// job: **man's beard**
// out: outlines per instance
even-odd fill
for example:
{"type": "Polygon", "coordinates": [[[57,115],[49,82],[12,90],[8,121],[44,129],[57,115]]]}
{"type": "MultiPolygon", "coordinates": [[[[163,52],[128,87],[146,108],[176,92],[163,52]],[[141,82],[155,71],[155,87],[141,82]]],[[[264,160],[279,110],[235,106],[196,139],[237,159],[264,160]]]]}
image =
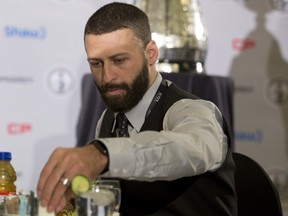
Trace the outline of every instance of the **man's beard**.
{"type": "Polygon", "coordinates": [[[148,65],[146,61],[144,61],[143,66],[141,70],[137,76],[133,81],[131,85],[126,84],[128,83],[112,84],[106,84],[103,86],[98,86],[99,91],[102,97],[108,108],[114,112],[125,112],[130,110],[135,106],[137,105],[144,95],[148,88],[149,80],[149,76],[148,65]],[[125,91],[127,92],[123,95],[119,96],[120,95],[114,96],[107,96],[105,93],[110,89],[116,89],[114,88],[126,90],[125,91]]]}

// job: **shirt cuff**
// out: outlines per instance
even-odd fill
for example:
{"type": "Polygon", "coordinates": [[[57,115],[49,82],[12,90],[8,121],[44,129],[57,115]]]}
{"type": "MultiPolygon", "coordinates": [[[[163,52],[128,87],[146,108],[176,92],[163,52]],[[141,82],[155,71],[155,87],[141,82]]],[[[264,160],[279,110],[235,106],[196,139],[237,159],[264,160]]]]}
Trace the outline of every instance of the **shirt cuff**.
{"type": "Polygon", "coordinates": [[[135,156],[134,152],[133,143],[131,138],[105,138],[101,139],[97,139],[105,145],[109,153],[109,171],[111,176],[116,177],[130,178],[134,175],[136,164],[135,156]]]}

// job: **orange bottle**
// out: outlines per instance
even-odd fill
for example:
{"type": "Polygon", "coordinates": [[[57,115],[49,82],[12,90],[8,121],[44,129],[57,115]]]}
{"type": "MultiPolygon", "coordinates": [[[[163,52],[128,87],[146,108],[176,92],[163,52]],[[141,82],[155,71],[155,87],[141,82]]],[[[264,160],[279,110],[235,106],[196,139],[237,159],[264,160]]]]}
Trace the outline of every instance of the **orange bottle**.
{"type": "Polygon", "coordinates": [[[15,182],[17,178],[16,173],[11,163],[12,155],[11,157],[11,152],[0,152],[0,196],[12,194],[16,194],[16,187],[15,182]]]}

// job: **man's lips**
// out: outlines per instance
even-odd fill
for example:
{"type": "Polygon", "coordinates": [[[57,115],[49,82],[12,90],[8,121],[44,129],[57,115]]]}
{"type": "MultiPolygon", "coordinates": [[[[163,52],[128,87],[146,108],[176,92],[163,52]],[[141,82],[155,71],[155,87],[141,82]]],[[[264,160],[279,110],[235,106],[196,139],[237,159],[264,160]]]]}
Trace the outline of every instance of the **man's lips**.
{"type": "Polygon", "coordinates": [[[108,95],[117,95],[122,94],[125,90],[121,88],[111,88],[107,90],[106,93],[108,95]]]}

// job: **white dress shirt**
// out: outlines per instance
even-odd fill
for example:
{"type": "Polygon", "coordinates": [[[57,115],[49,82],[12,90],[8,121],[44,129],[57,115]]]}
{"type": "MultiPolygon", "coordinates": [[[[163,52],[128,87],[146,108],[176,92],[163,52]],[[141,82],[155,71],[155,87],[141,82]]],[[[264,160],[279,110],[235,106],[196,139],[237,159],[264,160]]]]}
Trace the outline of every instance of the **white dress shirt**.
{"type": "MultiPolygon", "coordinates": [[[[145,120],[145,114],[161,82],[162,78],[159,72],[157,78],[145,94],[142,99],[133,109],[125,114],[132,125],[129,129],[130,138],[103,138],[99,139],[107,147],[109,154],[109,172],[105,173],[104,176],[111,177],[118,177],[128,179],[134,179],[147,181],[162,180],[173,180],[187,176],[192,176],[217,169],[223,162],[226,156],[228,148],[227,139],[222,128],[222,116],[218,108],[211,102],[199,99],[195,100],[189,99],[183,99],[176,102],[170,107],[166,113],[164,118],[162,131],[149,131],[139,132],[145,120]]],[[[105,110],[98,122],[96,129],[96,138],[98,138],[105,110]]]]}

